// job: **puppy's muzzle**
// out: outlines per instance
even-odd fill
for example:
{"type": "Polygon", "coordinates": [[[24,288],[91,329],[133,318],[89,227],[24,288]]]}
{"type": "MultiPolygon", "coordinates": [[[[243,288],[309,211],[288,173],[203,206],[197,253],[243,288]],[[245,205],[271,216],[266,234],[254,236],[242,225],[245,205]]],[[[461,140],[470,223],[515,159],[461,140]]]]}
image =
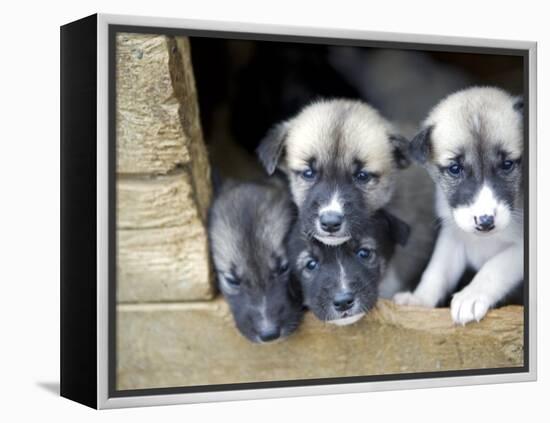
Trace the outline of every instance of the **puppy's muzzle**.
{"type": "Polygon", "coordinates": [[[319,219],[320,225],[322,230],[328,233],[333,233],[338,232],[341,228],[344,221],[344,214],[332,211],[327,211],[320,214],[319,219]]]}
{"type": "Polygon", "coordinates": [[[258,336],[262,343],[263,342],[268,342],[273,341],[279,338],[281,334],[280,329],[281,328],[275,327],[272,327],[261,330],[258,335],[258,336]]]}
{"type": "Polygon", "coordinates": [[[355,300],[354,295],[350,292],[345,292],[337,294],[334,298],[333,305],[336,311],[341,312],[347,311],[353,307],[355,300]]]}
{"type": "Polygon", "coordinates": [[[495,223],[494,216],[492,215],[482,215],[478,217],[474,215],[474,219],[476,226],[476,230],[480,231],[481,232],[488,232],[495,228],[495,223]]]}

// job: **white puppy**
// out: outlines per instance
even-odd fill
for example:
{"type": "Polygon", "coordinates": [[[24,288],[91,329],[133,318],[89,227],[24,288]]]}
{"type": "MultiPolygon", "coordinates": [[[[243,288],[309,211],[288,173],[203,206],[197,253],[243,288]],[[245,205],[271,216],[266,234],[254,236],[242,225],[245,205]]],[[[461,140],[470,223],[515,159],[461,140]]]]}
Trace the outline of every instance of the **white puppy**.
{"type": "Polygon", "coordinates": [[[471,283],[452,297],[451,312],[454,322],[462,324],[482,319],[488,311],[523,281],[523,197],[522,180],[523,126],[522,101],[499,89],[475,87],[455,93],[441,101],[431,112],[423,124],[423,129],[411,142],[412,156],[422,163],[436,183],[436,211],[441,221],[441,228],[432,257],[415,291],[398,293],[394,298],[397,303],[433,307],[454,290],[465,269],[470,266],[477,272],[471,283]]]}

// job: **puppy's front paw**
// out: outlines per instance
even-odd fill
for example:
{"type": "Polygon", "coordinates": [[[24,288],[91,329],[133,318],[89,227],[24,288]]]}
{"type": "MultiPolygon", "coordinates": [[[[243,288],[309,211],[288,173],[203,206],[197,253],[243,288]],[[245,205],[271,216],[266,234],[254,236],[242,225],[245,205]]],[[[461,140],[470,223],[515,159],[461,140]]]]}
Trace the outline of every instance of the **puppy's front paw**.
{"type": "Polygon", "coordinates": [[[393,300],[396,304],[401,305],[419,306],[426,307],[433,307],[427,301],[411,292],[400,292],[394,295],[393,300]]]}
{"type": "Polygon", "coordinates": [[[454,295],[451,304],[451,313],[453,321],[458,324],[464,325],[470,322],[475,321],[479,322],[484,317],[491,306],[490,302],[484,294],[475,290],[466,288],[454,295]]]}

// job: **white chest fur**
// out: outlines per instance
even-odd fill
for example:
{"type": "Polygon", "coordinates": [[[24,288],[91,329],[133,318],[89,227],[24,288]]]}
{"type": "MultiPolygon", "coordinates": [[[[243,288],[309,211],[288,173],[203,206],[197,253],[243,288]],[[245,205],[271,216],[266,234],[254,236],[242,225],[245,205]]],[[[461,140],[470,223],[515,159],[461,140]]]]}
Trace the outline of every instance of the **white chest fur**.
{"type": "Polygon", "coordinates": [[[461,251],[464,255],[468,264],[477,271],[490,259],[502,251],[511,246],[523,242],[523,213],[519,212],[515,213],[507,227],[494,233],[472,233],[466,232],[457,226],[455,222],[450,208],[440,189],[436,190],[436,207],[437,213],[442,221],[442,226],[448,230],[448,236],[452,237],[457,249],[461,251]]]}
{"type": "Polygon", "coordinates": [[[490,259],[502,251],[517,243],[522,241],[521,237],[514,236],[514,233],[518,232],[521,233],[521,228],[516,231],[513,226],[517,226],[513,221],[508,228],[499,233],[483,235],[467,233],[462,230],[451,223],[446,223],[451,226],[452,234],[454,235],[457,249],[463,249],[468,265],[477,271],[490,259]]]}

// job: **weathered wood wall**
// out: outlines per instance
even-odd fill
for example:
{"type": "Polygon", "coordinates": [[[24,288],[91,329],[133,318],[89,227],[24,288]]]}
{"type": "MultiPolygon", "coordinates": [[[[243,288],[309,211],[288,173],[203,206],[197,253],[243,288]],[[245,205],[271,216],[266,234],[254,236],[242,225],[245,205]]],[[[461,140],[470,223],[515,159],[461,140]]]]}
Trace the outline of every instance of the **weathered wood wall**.
{"type": "Polygon", "coordinates": [[[208,299],[213,296],[212,279],[207,242],[206,215],[211,196],[208,158],[201,131],[193,71],[190,61],[189,42],[187,38],[123,33],[117,35],[116,70],[117,109],[116,114],[117,158],[117,283],[117,298],[119,302],[148,302],[208,299]]]}

